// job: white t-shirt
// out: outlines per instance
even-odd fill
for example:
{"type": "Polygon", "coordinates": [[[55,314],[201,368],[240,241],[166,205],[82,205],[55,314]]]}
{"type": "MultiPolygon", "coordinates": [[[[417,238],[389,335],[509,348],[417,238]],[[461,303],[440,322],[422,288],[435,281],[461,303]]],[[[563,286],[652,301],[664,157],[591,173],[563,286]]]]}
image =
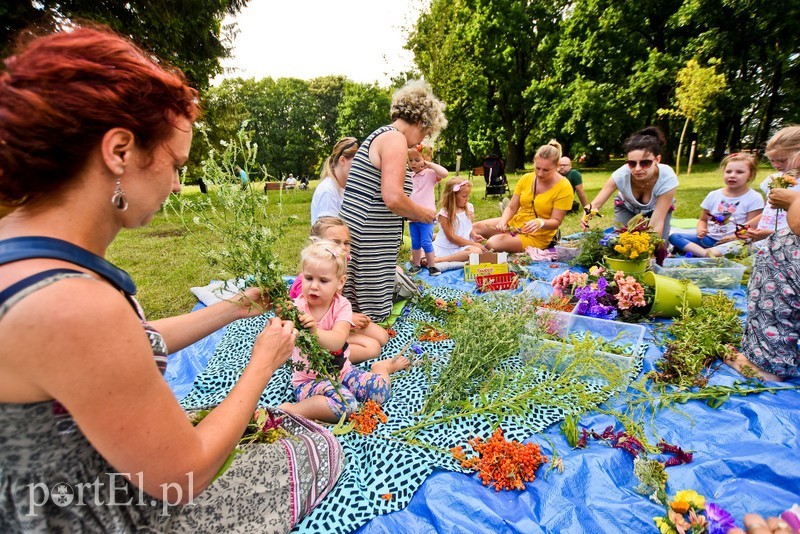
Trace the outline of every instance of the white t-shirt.
{"type": "MultiPolygon", "coordinates": [[[[788,225],[786,218],[786,210],[778,210],[773,207],[766,201],[757,229],[767,229],[772,231],[776,231],[787,227],[788,225]]],[[[769,186],[774,177],[780,176],[784,173],[777,172],[767,176],[760,186],[766,197],[768,197],[770,191],[769,186]]],[[[800,184],[787,189],[796,191],[800,190],[800,184]]]]}
{"type": "Polygon", "coordinates": [[[344,196],[344,189],[340,188],[334,177],[328,177],[323,179],[316,189],[313,196],[311,206],[311,226],[322,216],[333,216],[338,217],[344,196]]]}
{"type": "Polygon", "coordinates": [[[631,189],[631,172],[627,164],[621,167],[612,173],[612,178],[628,209],[633,212],[647,211],[652,211],[655,207],[658,197],[676,188],[679,184],[677,176],[671,167],[663,164],[658,164],[659,176],[656,182],[650,199],[647,204],[643,204],[636,200],[631,189]]]}
{"type": "MultiPolygon", "coordinates": [[[[459,211],[456,216],[455,220],[450,222],[454,228],[454,233],[459,237],[471,241],[471,236],[473,225],[470,215],[474,215],[474,205],[467,202],[466,211],[459,211]]],[[[433,243],[435,256],[440,257],[447,256],[465,250],[466,246],[457,245],[448,240],[444,232],[441,229],[437,234],[436,238],[433,243]]],[[[447,212],[442,208],[437,214],[437,220],[440,215],[449,219],[447,212]]]]}
{"type": "Polygon", "coordinates": [[[748,212],[765,208],[763,198],[758,192],[748,188],[746,193],[738,197],[728,197],[723,194],[723,189],[714,190],[707,195],[700,206],[711,214],[708,223],[708,236],[717,240],[735,234],[736,224],[746,224],[748,212]],[[721,216],[727,218],[727,222],[720,224],[715,220],[715,216],[721,216]]]}

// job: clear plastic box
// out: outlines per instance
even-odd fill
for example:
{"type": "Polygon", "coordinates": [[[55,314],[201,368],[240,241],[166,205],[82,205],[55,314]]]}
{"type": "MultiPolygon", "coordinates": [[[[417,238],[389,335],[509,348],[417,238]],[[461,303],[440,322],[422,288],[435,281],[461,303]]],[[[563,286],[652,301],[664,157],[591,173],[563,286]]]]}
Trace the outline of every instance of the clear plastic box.
{"type": "Polygon", "coordinates": [[[532,280],[527,283],[522,292],[532,298],[536,298],[546,300],[553,294],[554,290],[550,283],[540,280],[532,280]]]}
{"type": "Polygon", "coordinates": [[[666,258],[663,266],[654,265],[654,272],[677,279],[685,279],[693,282],[701,288],[722,289],[739,289],[742,283],[743,276],[747,268],[746,266],[725,258],[666,258]]]}
{"type": "MultiPolygon", "coordinates": [[[[557,372],[563,372],[570,363],[574,352],[574,345],[568,341],[572,339],[579,340],[588,335],[598,342],[606,343],[618,349],[613,352],[598,350],[595,354],[603,363],[615,367],[623,384],[628,384],[625,379],[632,369],[641,348],[646,329],[643,325],[625,323],[576,315],[564,312],[538,308],[535,316],[527,325],[527,334],[523,334],[520,355],[525,360],[537,358],[557,372]]],[[[585,368],[579,378],[608,385],[608,381],[597,369],[585,368]]]]}

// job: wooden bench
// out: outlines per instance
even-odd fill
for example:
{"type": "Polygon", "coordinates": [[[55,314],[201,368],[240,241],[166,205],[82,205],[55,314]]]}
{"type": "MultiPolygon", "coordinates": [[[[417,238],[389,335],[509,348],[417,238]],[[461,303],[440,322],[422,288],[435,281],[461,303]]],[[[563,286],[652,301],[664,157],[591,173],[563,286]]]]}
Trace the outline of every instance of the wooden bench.
{"type": "MultiPolygon", "coordinates": [[[[281,188],[282,182],[274,181],[267,181],[266,183],[265,181],[264,190],[266,194],[269,191],[277,191],[281,190],[281,188]]],[[[284,187],[284,191],[288,189],[284,187]]]]}
{"type": "Polygon", "coordinates": [[[474,167],[472,171],[472,176],[479,176],[483,177],[484,175],[484,168],[481,164],[481,166],[474,167]]]}

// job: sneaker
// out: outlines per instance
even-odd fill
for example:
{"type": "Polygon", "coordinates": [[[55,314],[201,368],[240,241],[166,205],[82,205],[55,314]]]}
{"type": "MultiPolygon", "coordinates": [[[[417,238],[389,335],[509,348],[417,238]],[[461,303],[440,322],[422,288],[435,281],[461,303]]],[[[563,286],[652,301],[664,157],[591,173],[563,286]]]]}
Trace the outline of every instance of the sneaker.
{"type": "Polygon", "coordinates": [[[422,267],[419,265],[412,265],[408,270],[410,274],[415,274],[421,271],[422,267]]]}
{"type": "Polygon", "coordinates": [[[431,266],[433,267],[428,267],[428,272],[430,276],[437,276],[441,275],[442,271],[438,268],[435,266],[431,266]]]}

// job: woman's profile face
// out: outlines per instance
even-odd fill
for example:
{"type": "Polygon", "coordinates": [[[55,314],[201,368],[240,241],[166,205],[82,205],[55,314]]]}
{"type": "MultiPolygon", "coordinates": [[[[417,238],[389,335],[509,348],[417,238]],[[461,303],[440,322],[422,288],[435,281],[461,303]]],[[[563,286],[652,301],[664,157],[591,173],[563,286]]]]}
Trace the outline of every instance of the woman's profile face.
{"type": "Polygon", "coordinates": [[[408,128],[404,135],[405,135],[407,142],[407,147],[410,149],[415,147],[421,143],[427,134],[423,128],[419,123],[415,123],[408,128]]]}

